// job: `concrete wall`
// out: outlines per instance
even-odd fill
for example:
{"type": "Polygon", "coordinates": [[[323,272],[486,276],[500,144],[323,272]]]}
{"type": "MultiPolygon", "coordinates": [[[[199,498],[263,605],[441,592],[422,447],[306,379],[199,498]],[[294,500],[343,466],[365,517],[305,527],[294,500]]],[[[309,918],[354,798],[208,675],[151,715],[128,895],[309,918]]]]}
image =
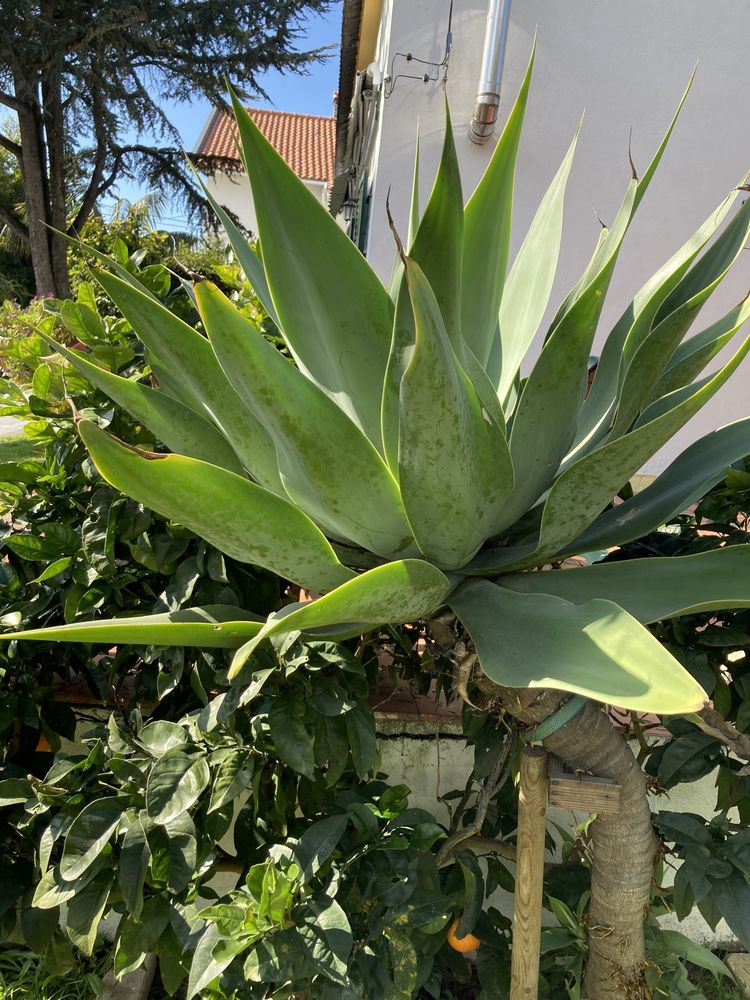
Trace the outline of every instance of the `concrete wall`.
{"type": "MultiPolygon", "coordinates": [[[[257,233],[257,221],[249,182],[247,176],[244,172],[231,173],[218,172],[206,179],[207,186],[212,196],[223,206],[236,214],[243,225],[253,233],[257,233]]],[[[304,180],[305,185],[326,207],[328,203],[328,187],[325,181],[304,180]]]]}
{"type": "MultiPolygon", "coordinates": [[[[504,122],[524,72],[535,27],[539,32],[536,66],[520,153],[513,243],[516,247],[561,159],[585,108],[586,118],[569,187],[560,269],[552,300],[556,307],[587,262],[600,228],[593,211],[610,223],[629,178],[628,133],[633,126],[632,149],[636,166],[643,172],[669,121],[694,66],[699,62],[697,79],[666,156],[626,240],[599,333],[606,332],[637,289],[671,255],[750,168],[750,132],[746,97],[750,91],[750,45],[746,28],[747,0],[662,0],[658,3],[636,0],[517,1],[513,8],[500,117],[504,122]]],[[[398,224],[405,232],[416,127],[420,121],[422,202],[428,194],[439,155],[443,128],[442,85],[402,79],[383,106],[372,202],[369,258],[383,279],[390,275],[394,244],[385,221],[385,197],[391,186],[391,205],[398,224]]],[[[465,136],[476,93],[487,0],[455,0],[448,89],[466,196],[483,172],[494,144],[477,148],[465,136]]],[[[449,0],[389,0],[384,5],[385,39],[376,58],[384,72],[390,72],[394,53],[411,51],[416,57],[438,61],[443,55],[449,0]]],[[[749,360],[726,387],[645,470],[659,472],[691,439],[748,412],[749,360]]],[[[750,287],[749,254],[703,312],[695,333],[740,300],[750,287]]],[[[415,72],[414,66],[396,58],[395,72],[415,72]]]]}

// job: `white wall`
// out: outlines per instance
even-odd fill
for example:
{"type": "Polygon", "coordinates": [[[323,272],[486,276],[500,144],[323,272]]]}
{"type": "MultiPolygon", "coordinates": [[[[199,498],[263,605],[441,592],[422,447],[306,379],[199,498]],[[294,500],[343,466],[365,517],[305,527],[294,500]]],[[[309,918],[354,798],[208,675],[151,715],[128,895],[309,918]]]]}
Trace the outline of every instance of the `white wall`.
{"type": "MultiPolygon", "coordinates": [[[[506,118],[524,71],[535,27],[539,29],[538,54],[519,160],[514,241],[516,247],[564,153],[585,107],[586,117],[569,186],[561,263],[552,302],[556,305],[579,276],[600,230],[593,211],[610,223],[629,178],[628,133],[633,128],[632,149],[636,165],[642,172],[665,130],[693,67],[700,60],[697,79],[663,162],[627,238],[604,313],[600,339],[641,284],[676,250],[750,167],[750,42],[747,0],[661,0],[657,3],[644,0],[515,0],[505,71],[500,124],[506,118]]],[[[400,79],[392,96],[384,102],[372,207],[369,258],[382,277],[390,275],[394,247],[385,219],[385,198],[389,185],[395,218],[405,231],[416,124],[420,121],[422,202],[427,198],[438,159],[442,135],[442,87],[438,84],[400,79]]],[[[481,175],[493,148],[474,146],[466,137],[477,85],[486,10],[486,0],[455,0],[448,92],[467,197],[481,175]]],[[[399,49],[428,60],[442,58],[449,0],[392,0],[390,52],[380,63],[388,72],[392,54],[399,49]]],[[[645,470],[659,472],[689,441],[715,427],[750,413],[750,361],[746,361],[732,381],[645,470]]],[[[750,254],[745,254],[692,330],[697,332],[744,296],[750,286],[750,254]]]]}
{"type": "MultiPolygon", "coordinates": [[[[244,172],[230,174],[217,171],[215,174],[206,178],[206,184],[212,196],[222,205],[237,215],[243,225],[253,233],[257,233],[257,221],[249,183],[247,176],[244,172]]],[[[328,187],[325,181],[304,180],[305,185],[327,208],[328,200],[328,187]]]]}

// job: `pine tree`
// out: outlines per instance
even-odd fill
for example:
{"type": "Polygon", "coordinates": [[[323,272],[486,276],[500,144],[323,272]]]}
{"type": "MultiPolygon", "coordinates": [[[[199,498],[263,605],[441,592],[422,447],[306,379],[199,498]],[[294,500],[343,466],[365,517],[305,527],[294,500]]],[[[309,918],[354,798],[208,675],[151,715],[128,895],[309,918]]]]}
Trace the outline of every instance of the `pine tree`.
{"type": "Polygon", "coordinates": [[[178,97],[204,97],[217,104],[225,101],[227,79],[244,88],[245,93],[262,94],[258,76],[267,69],[303,71],[323,55],[322,51],[296,51],[306,17],[327,10],[330,0],[293,0],[226,3],[222,0],[136,0],[55,0],[0,0],[0,103],[17,115],[17,137],[0,130],[0,146],[20,162],[25,208],[21,213],[0,199],[0,224],[30,246],[38,294],[68,294],[66,243],[54,230],[76,235],[102,196],[122,177],[134,178],[149,189],[167,190],[182,198],[189,213],[200,211],[203,202],[195,188],[176,132],[163,109],[163,102],[178,97]],[[159,144],[147,145],[126,139],[135,132],[156,135],[159,144]],[[75,178],[71,179],[70,160],[76,160],[75,178]]]}

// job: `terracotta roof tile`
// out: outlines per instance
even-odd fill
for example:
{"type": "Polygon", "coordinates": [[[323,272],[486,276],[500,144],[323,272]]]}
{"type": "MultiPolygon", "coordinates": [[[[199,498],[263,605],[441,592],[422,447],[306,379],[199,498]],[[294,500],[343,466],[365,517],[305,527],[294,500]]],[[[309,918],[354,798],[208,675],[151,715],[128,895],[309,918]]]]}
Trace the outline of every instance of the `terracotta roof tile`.
{"type": "MultiPolygon", "coordinates": [[[[309,115],[255,108],[247,108],[250,116],[263,134],[297,174],[303,179],[326,181],[332,183],[334,175],[335,135],[336,119],[332,117],[309,115]]],[[[197,156],[230,158],[239,161],[236,143],[236,129],[233,117],[223,109],[215,109],[196,152],[197,156]]]]}

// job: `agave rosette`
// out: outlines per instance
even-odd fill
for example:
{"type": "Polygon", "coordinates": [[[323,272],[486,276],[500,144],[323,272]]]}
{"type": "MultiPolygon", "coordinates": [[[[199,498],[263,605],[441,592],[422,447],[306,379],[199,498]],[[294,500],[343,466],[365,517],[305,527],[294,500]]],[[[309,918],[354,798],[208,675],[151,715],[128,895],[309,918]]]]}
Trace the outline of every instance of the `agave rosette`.
{"type": "Polygon", "coordinates": [[[728,465],[750,451],[750,418],[715,431],[690,446],[648,488],[613,507],[612,501],[632,477],[724,384],[750,349],[746,338],[722,367],[698,378],[750,315],[747,299],[700,333],[689,332],[702,307],[737,258],[750,231],[750,204],[736,188],[635,296],[607,338],[590,393],[586,393],[588,358],[623,239],[661,159],[677,114],[643,176],[632,176],[612,226],[604,229],[585,272],[558,309],[528,378],[519,373],[548,307],[560,248],[564,195],[577,135],[549,187],[511,266],[509,249],[515,166],[531,74],[531,64],[483,179],[465,204],[449,120],[435,185],[420,219],[415,183],[412,231],[390,289],[270,145],[235,98],[238,132],[257,213],[260,253],[251,247],[220,206],[215,206],[236,256],[295,358],[291,365],[212,283],[200,282],[194,291],[207,339],[171,313],[113,261],[95,274],[144,343],[162,388],[156,390],[104,371],[79,352],[55,345],[70,363],[151,429],[172,454],[143,454],[82,419],[79,431],[104,479],[131,497],[189,527],[233,558],[264,566],[322,597],[285,608],[264,623],[226,606],[19,633],[18,638],[217,645],[236,649],[235,676],[263,638],[295,631],[337,639],[385,624],[411,622],[450,606],[471,635],[484,673],[503,686],[557,688],[636,710],[669,713],[695,712],[707,697],[698,684],[644,626],[650,622],[698,610],[750,605],[750,553],[744,545],[687,557],[534,572],[571,554],[623,544],[659,526],[721,479],[728,465]]]}

